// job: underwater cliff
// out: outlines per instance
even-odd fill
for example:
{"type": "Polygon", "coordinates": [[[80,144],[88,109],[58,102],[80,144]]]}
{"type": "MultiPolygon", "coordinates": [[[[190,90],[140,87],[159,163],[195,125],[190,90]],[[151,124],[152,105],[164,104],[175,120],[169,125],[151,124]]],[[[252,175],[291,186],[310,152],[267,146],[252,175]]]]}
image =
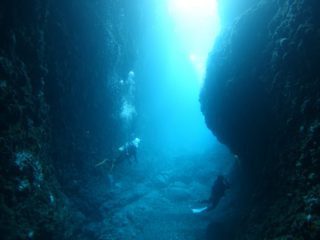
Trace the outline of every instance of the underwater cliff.
{"type": "Polygon", "coordinates": [[[118,116],[121,100],[118,94],[121,90],[117,78],[126,78],[134,63],[134,42],[129,25],[130,14],[123,15],[127,6],[114,1],[14,1],[1,1],[0,6],[0,67],[1,81],[0,85],[1,111],[1,167],[1,239],[85,239],[86,234],[83,229],[86,216],[90,215],[101,200],[84,198],[85,192],[97,185],[94,176],[100,173],[94,165],[105,158],[107,154],[111,155],[112,149],[123,141],[123,133],[119,124],[120,120],[118,116]]]}
{"type": "Polygon", "coordinates": [[[183,45],[176,40],[176,29],[167,18],[162,26],[162,11],[170,13],[165,1],[101,0],[31,0],[27,1],[5,0],[0,2],[0,149],[1,153],[0,174],[0,238],[7,240],[33,239],[38,240],[89,240],[174,239],[193,240],[270,239],[285,240],[320,239],[320,183],[319,179],[320,135],[320,14],[320,4],[315,0],[217,0],[222,28],[207,61],[206,75],[200,94],[201,110],[194,91],[198,82],[181,89],[196,76],[187,52],[184,60],[183,45]],[[222,174],[230,181],[230,188],[220,196],[217,207],[213,211],[194,214],[192,210],[204,207],[201,202],[209,197],[215,179],[222,174]],[[136,159],[121,159],[121,153],[133,139],[140,143],[136,159]],[[203,118],[192,116],[194,109],[202,111],[208,128],[195,125],[193,120],[203,118]],[[196,139],[200,131],[211,131],[216,138],[196,139]],[[173,34],[165,39],[162,34],[173,34]]]}
{"type": "Polygon", "coordinates": [[[251,189],[250,206],[236,232],[237,239],[318,239],[320,235],[320,211],[319,158],[320,150],[319,145],[320,71],[318,66],[320,59],[320,40],[319,3],[315,1],[298,1],[258,1],[240,15],[224,29],[216,41],[207,66],[207,74],[200,98],[202,110],[206,118],[207,125],[222,143],[226,144],[239,160],[239,168],[244,171],[247,178],[247,187],[251,189]]]}

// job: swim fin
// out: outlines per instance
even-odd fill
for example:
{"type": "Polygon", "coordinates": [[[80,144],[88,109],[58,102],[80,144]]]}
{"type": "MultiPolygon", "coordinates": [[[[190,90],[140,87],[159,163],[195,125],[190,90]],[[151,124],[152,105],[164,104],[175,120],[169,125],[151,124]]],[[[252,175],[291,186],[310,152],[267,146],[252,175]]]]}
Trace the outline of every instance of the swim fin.
{"type": "Polygon", "coordinates": [[[192,209],[192,212],[195,213],[200,213],[206,210],[208,207],[207,206],[202,208],[196,209],[192,209]]]}

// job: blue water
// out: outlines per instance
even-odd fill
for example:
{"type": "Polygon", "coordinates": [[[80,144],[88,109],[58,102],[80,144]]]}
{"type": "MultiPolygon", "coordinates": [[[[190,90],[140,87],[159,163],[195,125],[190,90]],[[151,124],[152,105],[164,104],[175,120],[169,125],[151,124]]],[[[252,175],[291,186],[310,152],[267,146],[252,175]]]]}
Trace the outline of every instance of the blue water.
{"type": "MultiPolygon", "coordinates": [[[[138,58],[136,63],[131,70],[134,74],[134,88],[132,100],[134,112],[127,108],[127,113],[132,112],[133,117],[127,119],[126,124],[131,125],[134,132],[131,137],[139,137],[141,141],[138,150],[138,164],[117,166],[111,175],[113,180],[112,190],[116,195],[119,191],[120,199],[132,194],[143,193],[140,199],[129,204],[117,213],[121,216],[129,210],[133,212],[137,209],[144,209],[134,215],[135,222],[141,222],[143,233],[138,233],[137,239],[147,239],[151,238],[160,239],[204,239],[208,223],[213,219],[220,221],[230,215],[230,195],[222,201],[213,214],[193,214],[192,208],[206,207],[198,202],[209,197],[212,185],[217,176],[222,174],[228,177],[234,163],[234,157],[224,145],[220,144],[213,134],[207,127],[200,107],[199,96],[205,72],[206,59],[213,46],[215,38],[220,31],[220,23],[216,12],[210,12],[206,15],[212,1],[200,0],[145,1],[141,13],[140,29],[136,31],[139,35],[138,58]],[[197,5],[202,2],[206,5],[197,5]]],[[[127,232],[133,227],[121,226],[122,232],[127,232]]]]}
{"type": "Polygon", "coordinates": [[[207,12],[212,2],[204,0],[200,1],[185,1],[181,6],[181,1],[173,0],[166,3],[155,3],[149,6],[149,22],[142,32],[142,41],[140,57],[136,72],[137,94],[138,133],[142,139],[144,146],[159,152],[163,151],[174,154],[185,153],[192,153],[204,151],[218,143],[205,124],[204,118],[200,110],[200,105],[198,100],[205,69],[206,58],[213,45],[215,37],[219,33],[220,24],[216,11],[207,12]]]}

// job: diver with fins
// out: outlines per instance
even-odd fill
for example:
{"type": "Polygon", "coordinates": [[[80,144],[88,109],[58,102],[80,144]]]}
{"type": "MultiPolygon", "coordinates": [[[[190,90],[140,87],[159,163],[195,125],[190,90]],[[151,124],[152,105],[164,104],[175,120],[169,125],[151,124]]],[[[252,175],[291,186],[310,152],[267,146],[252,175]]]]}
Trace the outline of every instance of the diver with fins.
{"type": "Polygon", "coordinates": [[[213,210],[218,204],[220,200],[224,195],[226,190],[230,188],[229,182],[227,180],[224,176],[220,175],[219,175],[215,181],[211,189],[211,191],[210,198],[207,200],[198,201],[201,203],[207,203],[211,205],[207,206],[204,206],[206,207],[196,209],[192,209],[192,212],[195,213],[201,213],[201,212],[213,210]]]}
{"type": "MultiPolygon", "coordinates": [[[[120,147],[118,149],[118,156],[114,159],[111,162],[111,166],[108,172],[109,175],[112,171],[116,163],[120,163],[126,160],[127,161],[131,164],[131,158],[133,158],[134,159],[136,163],[138,163],[137,154],[137,150],[141,141],[140,138],[135,138],[135,139],[131,141],[126,143],[120,147]]],[[[95,167],[101,166],[107,162],[110,162],[107,158],[100,162],[95,165],[95,167]]]]}

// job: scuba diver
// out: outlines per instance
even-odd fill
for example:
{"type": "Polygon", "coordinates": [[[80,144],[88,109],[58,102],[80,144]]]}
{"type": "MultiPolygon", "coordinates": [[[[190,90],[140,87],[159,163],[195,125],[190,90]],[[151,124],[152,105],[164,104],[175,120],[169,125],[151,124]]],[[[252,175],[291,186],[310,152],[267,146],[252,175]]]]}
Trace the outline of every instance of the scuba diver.
{"type": "Polygon", "coordinates": [[[123,161],[126,160],[131,164],[131,158],[133,157],[136,163],[138,163],[137,156],[137,150],[139,146],[140,141],[142,141],[138,138],[136,138],[130,142],[128,142],[121,146],[118,150],[119,150],[119,154],[115,162],[117,162],[118,163],[123,161]]]}
{"type": "Polygon", "coordinates": [[[198,209],[192,209],[192,212],[195,213],[200,213],[200,212],[213,210],[218,204],[220,200],[224,195],[226,190],[230,188],[229,182],[227,180],[224,176],[220,175],[219,175],[215,181],[211,189],[211,194],[209,199],[207,200],[198,201],[201,203],[208,203],[211,205],[198,209]]]}
{"type": "Polygon", "coordinates": [[[112,162],[111,163],[111,166],[108,172],[109,175],[112,171],[114,167],[115,163],[120,163],[126,160],[131,164],[131,158],[133,157],[136,163],[138,163],[137,154],[137,150],[139,146],[140,141],[142,141],[138,138],[135,138],[135,139],[131,141],[126,143],[120,147],[118,149],[118,156],[111,161],[108,160],[107,158],[105,159],[101,162],[96,164],[95,166],[97,167],[102,165],[107,162],[112,162]]]}

